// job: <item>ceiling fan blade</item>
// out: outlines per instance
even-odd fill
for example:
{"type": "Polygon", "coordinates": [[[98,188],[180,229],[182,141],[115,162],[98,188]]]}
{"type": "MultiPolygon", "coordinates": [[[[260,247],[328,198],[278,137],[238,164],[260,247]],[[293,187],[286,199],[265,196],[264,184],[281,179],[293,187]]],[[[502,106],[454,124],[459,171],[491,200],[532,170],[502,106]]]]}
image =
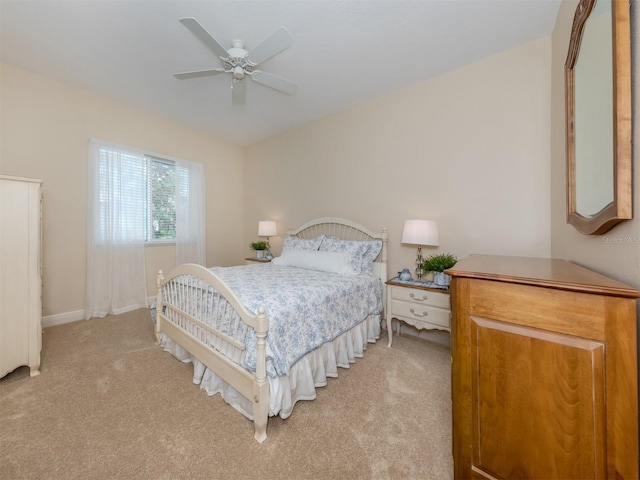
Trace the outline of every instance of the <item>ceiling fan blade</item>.
{"type": "Polygon", "coordinates": [[[188,17],[188,18],[179,19],[181,23],[193,33],[199,40],[219,57],[225,59],[229,57],[227,50],[210,34],[197,22],[195,18],[188,17]]]}
{"type": "Polygon", "coordinates": [[[286,94],[292,95],[297,92],[298,85],[295,83],[265,72],[257,70],[254,70],[251,75],[251,78],[255,81],[261,84],[269,87],[286,94]]]}
{"type": "Polygon", "coordinates": [[[249,52],[246,59],[253,65],[257,65],[279,53],[290,46],[293,41],[293,37],[289,31],[284,27],[281,27],[270,36],[249,52]]]}
{"type": "Polygon", "coordinates": [[[220,75],[225,73],[225,69],[212,69],[208,70],[194,71],[189,72],[175,73],[174,75],[176,78],[181,80],[186,79],[198,78],[202,77],[215,76],[220,75]]]}
{"type": "Polygon", "coordinates": [[[232,105],[235,106],[244,105],[246,97],[246,82],[244,79],[240,80],[233,78],[232,85],[232,105]]]}

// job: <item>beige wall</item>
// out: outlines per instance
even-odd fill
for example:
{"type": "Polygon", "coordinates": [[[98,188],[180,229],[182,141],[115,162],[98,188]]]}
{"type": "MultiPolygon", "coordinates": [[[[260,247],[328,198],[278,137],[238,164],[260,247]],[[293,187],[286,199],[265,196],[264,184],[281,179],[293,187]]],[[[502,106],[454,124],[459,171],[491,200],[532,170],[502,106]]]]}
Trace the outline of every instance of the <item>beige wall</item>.
{"type": "MultiPolygon", "coordinates": [[[[404,267],[414,268],[415,247],[400,244],[403,220],[417,218],[438,220],[440,230],[440,248],[426,248],[426,253],[451,252],[461,257],[473,253],[548,256],[550,252],[550,197],[549,144],[551,39],[547,38],[491,57],[476,63],[352,108],[309,125],[246,147],[244,186],[244,226],[245,242],[255,239],[259,219],[278,220],[280,233],[318,216],[339,216],[353,219],[374,230],[386,227],[389,232],[389,272],[393,273],[404,267]]],[[[274,253],[279,252],[282,240],[281,236],[272,240],[274,253]]]]}
{"type": "Polygon", "coordinates": [[[632,9],[632,57],[632,98],[636,99],[633,108],[634,195],[633,204],[634,218],[618,225],[604,235],[582,235],[566,222],[566,181],[564,103],[564,68],[574,12],[577,4],[576,0],[562,2],[553,35],[552,68],[551,167],[551,254],[555,257],[570,260],[640,289],[640,168],[638,168],[638,152],[640,152],[640,81],[638,73],[640,66],[640,28],[637,9],[632,9]]]}
{"type": "MultiPolygon", "coordinates": [[[[43,78],[6,64],[2,64],[0,82],[0,118],[1,124],[0,173],[43,179],[44,207],[44,282],[43,299],[45,316],[76,315],[84,307],[86,256],[86,235],[87,159],[89,138],[96,138],[141,149],[148,152],[203,163],[205,167],[207,204],[207,264],[229,265],[239,262],[245,252],[237,240],[242,237],[242,149],[216,140],[209,135],[191,130],[161,118],[43,78]]],[[[146,251],[150,295],[154,291],[155,273],[159,268],[168,269],[175,265],[175,247],[148,247],[146,251]]]]}
{"type": "MultiPolygon", "coordinates": [[[[280,232],[319,216],[344,216],[375,230],[389,229],[390,273],[414,264],[415,247],[399,244],[403,220],[420,217],[439,221],[442,245],[425,253],[450,252],[462,257],[472,253],[488,253],[555,257],[569,259],[640,288],[640,251],[639,188],[634,189],[635,220],[621,224],[603,236],[581,236],[565,220],[564,105],[563,65],[576,0],[563,1],[553,37],[534,42],[352,108],[309,125],[241,149],[160,118],[54,82],[8,65],[0,65],[0,173],[44,179],[44,315],[65,314],[83,309],[86,247],[86,163],[88,140],[93,137],[132,146],[154,153],[205,163],[207,193],[207,264],[232,265],[249,255],[248,242],[257,238],[257,222],[261,219],[278,219],[280,232]]],[[[156,269],[174,265],[174,247],[148,247],[147,252],[150,294],[156,269]]],[[[633,39],[635,118],[638,114],[638,35],[633,39]]],[[[640,122],[634,122],[634,151],[639,152],[640,122]]],[[[272,239],[273,252],[278,254],[283,236],[272,239]]],[[[640,169],[634,168],[634,185],[639,185],[640,169]]],[[[637,31],[638,18],[631,18],[637,31]]]]}

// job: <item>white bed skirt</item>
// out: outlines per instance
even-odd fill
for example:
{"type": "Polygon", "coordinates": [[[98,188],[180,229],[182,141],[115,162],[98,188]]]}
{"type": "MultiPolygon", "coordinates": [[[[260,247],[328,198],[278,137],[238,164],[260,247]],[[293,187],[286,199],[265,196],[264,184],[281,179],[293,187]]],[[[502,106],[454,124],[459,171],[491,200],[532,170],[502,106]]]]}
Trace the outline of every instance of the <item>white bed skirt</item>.
{"type": "MultiPolygon", "coordinates": [[[[380,335],[380,315],[371,315],[358,325],[331,341],[308,353],[293,365],[288,376],[268,377],[270,388],[270,401],[269,416],[279,416],[284,419],[290,416],[297,401],[302,400],[312,400],[316,398],[316,387],[326,386],[328,377],[338,377],[338,367],[347,368],[358,358],[362,358],[369,342],[374,344],[380,335]]],[[[253,420],[253,403],[240,394],[193,356],[165,334],[162,334],[161,344],[164,349],[183,362],[193,362],[194,368],[193,384],[198,384],[211,396],[219,393],[225,401],[249,419],[253,420]]]]}

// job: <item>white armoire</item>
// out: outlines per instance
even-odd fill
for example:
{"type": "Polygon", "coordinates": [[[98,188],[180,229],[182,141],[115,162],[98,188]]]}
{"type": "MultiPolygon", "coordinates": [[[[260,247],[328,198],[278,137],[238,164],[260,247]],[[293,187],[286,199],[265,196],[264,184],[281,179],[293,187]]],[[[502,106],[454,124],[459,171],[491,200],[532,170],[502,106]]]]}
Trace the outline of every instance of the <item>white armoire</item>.
{"type": "Polygon", "coordinates": [[[42,283],[41,258],[41,180],[4,176],[0,175],[0,378],[24,364],[29,366],[31,377],[39,374],[42,339],[41,315],[42,303],[41,299],[42,283]]]}

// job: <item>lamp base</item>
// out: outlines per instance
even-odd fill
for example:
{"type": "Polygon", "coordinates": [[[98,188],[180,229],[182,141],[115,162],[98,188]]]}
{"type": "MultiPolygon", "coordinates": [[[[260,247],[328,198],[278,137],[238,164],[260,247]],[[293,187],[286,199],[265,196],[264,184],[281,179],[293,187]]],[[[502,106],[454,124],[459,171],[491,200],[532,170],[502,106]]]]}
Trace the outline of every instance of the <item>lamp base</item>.
{"type": "Polygon", "coordinates": [[[423,273],[422,269],[422,265],[423,261],[421,245],[418,245],[417,249],[416,266],[415,272],[417,281],[421,281],[422,279],[423,273]]]}

